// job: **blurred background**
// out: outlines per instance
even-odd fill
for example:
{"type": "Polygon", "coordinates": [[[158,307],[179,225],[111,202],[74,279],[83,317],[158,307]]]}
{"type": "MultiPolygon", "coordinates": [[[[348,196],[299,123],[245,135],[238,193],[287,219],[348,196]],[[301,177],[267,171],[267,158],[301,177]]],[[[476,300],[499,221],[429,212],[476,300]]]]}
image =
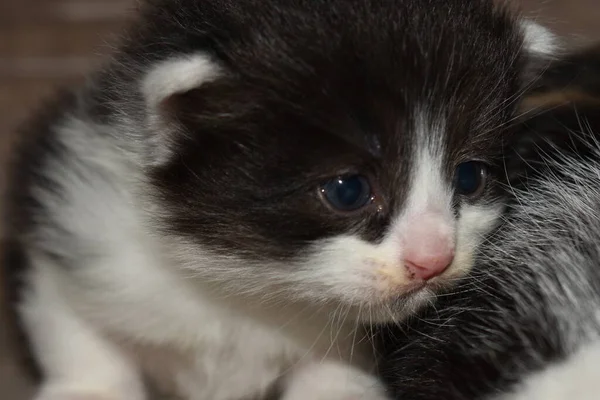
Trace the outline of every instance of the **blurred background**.
{"type": "MultiPolygon", "coordinates": [[[[74,85],[81,81],[84,75],[104,56],[110,53],[112,44],[118,39],[119,29],[129,18],[138,0],[0,0],[0,192],[5,182],[2,165],[10,151],[10,141],[15,127],[43,97],[48,96],[57,86],[74,85]]],[[[600,0],[512,0],[515,5],[565,38],[575,47],[600,40],[600,0]]],[[[0,314],[0,398],[4,400],[29,400],[31,392],[27,381],[14,361],[14,350],[7,338],[6,329],[0,314]]],[[[0,220],[0,252],[2,237],[0,220]]]]}

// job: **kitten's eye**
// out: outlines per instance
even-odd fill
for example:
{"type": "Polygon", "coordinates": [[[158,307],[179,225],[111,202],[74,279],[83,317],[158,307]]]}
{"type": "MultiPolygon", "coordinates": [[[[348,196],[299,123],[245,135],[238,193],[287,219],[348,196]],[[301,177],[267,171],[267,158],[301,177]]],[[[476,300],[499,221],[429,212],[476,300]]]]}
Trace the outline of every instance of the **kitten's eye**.
{"type": "Polygon", "coordinates": [[[358,210],[368,204],[372,201],[372,191],[368,179],[360,175],[352,175],[348,176],[342,176],[331,180],[323,185],[320,190],[323,198],[328,202],[330,206],[337,210],[346,212],[358,210]]]}
{"type": "Polygon", "coordinates": [[[459,194],[472,197],[476,196],[482,193],[483,189],[485,188],[486,174],[487,170],[483,163],[475,161],[470,161],[468,162],[462,163],[457,166],[455,174],[455,186],[459,194]]]}

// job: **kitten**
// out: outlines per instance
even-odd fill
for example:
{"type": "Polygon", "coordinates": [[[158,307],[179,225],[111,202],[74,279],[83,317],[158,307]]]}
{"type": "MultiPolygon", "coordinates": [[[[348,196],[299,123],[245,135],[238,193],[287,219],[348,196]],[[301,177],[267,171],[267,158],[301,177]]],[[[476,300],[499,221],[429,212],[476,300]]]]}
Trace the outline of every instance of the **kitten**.
{"type": "Polygon", "coordinates": [[[366,324],[402,318],[432,300],[437,290],[451,284],[471,268],[473,252],[503,210],[497,183],[504,128],[512,121],[515,103],[534,65],[552,53],[555,39],[543,28],[510,15],[491,1],[451,0],[367,0],[150,1],[112,62],[90,78],[86,85],[60,97],[32,124],[16,158],[9,211],[11,269],[16,310],[44,378],[37,400],[144,400],[146,377],[163,392],[190,399],[233,400],[279,392],[282,399],[383,399],[387,395],[372,371],[374,359],[366,324]]]}
{"type": "MultiPolygon", "coordinates": [[[[439,297],[436,308],[422,314],[404,326],[383,330],[381,372],[395,398],[421,400],[436,399],[511,400],[590,400],[598,398],[600,346],[600,221],[597,216],[600,205],[600,108],[597,102],[583,102],[581,95],[578,102],[543,112],[524,123],[510,168],[520,172],[513,174],[516,184],[514,201],[503,225],[480,250],[475,266],[468,277],[450,293],[439,297]]],[[[547,88],[558,88],[549,81],[547,88]]],[[[558,98],[551,92],[547,99],[558,98]]]]}

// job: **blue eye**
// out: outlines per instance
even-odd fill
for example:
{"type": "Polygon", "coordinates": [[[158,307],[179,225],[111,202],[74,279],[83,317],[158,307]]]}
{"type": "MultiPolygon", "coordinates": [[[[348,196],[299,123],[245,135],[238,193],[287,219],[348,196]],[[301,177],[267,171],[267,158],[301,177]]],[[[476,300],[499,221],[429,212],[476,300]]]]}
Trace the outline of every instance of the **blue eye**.
{"type": "Polygon", "coordinates": [[[359,175],[352,175],[350,176],[343,176],[335,178],[324,184],[321,188],[321,192],[323,197],[329,204],[333,208],[340,211],[354,211],[359,209],[370,203],[372,196],[371,187],[367,178],[359,175]]]}
{"type": "Polygon", "coordinates": [[[471,161],[462,163],[457,166],[455,174],[455,186],[459,194],[469,196],[473,196],[481,193],[481,192],[485,187],[486,169],[483,163],[475,161],[471,161]]]}

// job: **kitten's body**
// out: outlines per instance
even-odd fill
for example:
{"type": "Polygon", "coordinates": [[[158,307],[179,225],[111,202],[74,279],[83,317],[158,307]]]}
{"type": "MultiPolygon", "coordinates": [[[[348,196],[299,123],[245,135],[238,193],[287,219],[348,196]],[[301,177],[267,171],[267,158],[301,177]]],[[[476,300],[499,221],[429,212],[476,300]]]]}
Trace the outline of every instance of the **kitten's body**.
{"type": "MultiPolygon", "coordinates": [[[[511,178],[516,185],[514,203],[502,227],[482,248],[471,275],[449,295],[440,296],[435,309],[423,314],[403,328],[387,331],[383,343],[382,373],[397,399],[431,400],[435,399],[510,400],[590,400],[598,398],[600,347],[600,199],[600,109],[595,102],[585,103],[576,95],[576,103],[548,110],[525,122],[517,161],[509,164],[509,168],[525,167],[511,178]]],[[[570,89],[570,85],[552,84],[557,70],[551,70],[549,88],[558,91],[570,89]]],[[[591,66],[574,64],[569,68],[582,69],[591,66]]],[[[589,75],[572,82],[577,87],[589,75]]],[[[548,100],[558,98],[549,93],[548,100]]]]}
{"type": "Polygon", "coordinates": [[[552,39],[535,25],[519,23],[487,2],[456,1],[297,1],[179,2],[172,0],[148,6],[143,21],[113,61],[82,88],[66,95],[30,128],[34,136],[22,144],[11,189],[9,269],[21,285],[11,287],[18,313],[44,378],[39,400],[139,400],[146,397],[141,377],[148,375],[161,391],[195,400],[238,400],[279,390],[285,400],[384,398],[383,389],[369,372],[373,365],[371,345],[362,324],[402,317],[428,302],[436,289],[447,285],[470,268],[472,252],[493,225],[501,208],[494,183],[503,128],[510,120],[530,56],[547,52],[552,39]],[[326,184],[352,179],[359,172],[361,185],[371,178],[369,200],[359,211],[335,211],[326,184]],[[456,165],[473,159],[490,164],[489,181],[475,199],[455,193],[453,179],[456,165]],[[450,260],[432,270],[440,255],[450,260]],[[409,264],[415,257],[433,264],[409,264]]]}

